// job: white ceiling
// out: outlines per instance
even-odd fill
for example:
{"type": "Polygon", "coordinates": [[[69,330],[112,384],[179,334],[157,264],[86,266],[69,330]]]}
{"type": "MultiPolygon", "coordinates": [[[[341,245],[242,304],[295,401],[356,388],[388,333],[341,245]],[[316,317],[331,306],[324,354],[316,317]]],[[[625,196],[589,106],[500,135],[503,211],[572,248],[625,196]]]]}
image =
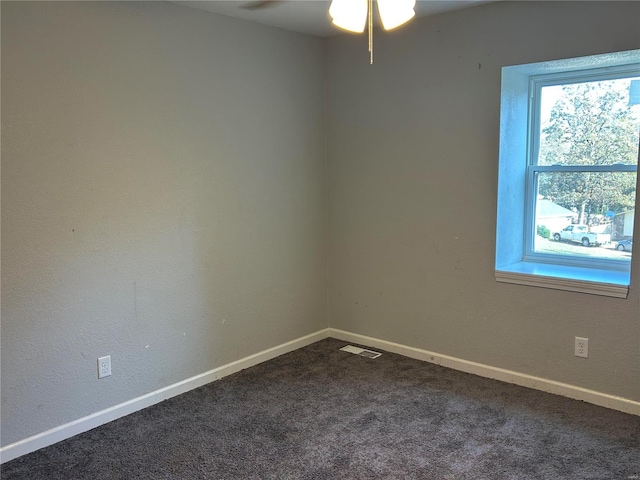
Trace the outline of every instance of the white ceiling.
{"type": "MultiPolygon", "coordinates": [[[[298,32],[324,37],[345,33],[332,25],[328,13],[330,0],[292,0],[275,2],[268,7],[252,10],[242,7],[251,4],[252,0],[210,0],[204,1],[182,0],[176,0],[172,2],[182,5],[223,15],[298,32]]],[[[417,0],[416,13],[418,17],[427,16],[477,5],[481,3],[488,3],[492,0],[457,0],[449,1],[417,0]]]]}

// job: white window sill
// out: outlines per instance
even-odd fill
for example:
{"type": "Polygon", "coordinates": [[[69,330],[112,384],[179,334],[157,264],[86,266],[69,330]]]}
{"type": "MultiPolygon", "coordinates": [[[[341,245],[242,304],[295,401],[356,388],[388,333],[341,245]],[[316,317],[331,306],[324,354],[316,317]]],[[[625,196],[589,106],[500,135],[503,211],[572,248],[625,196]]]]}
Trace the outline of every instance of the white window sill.
{"type": "Polygon", "coordinates": [[[562,290],[620,298],[627,298],[631,273],[627,271],[615,271],[581,267],[567,266],[522,261],[501,267],[495,271],[495,277],[497,281],[501,282],[562,290]]]}

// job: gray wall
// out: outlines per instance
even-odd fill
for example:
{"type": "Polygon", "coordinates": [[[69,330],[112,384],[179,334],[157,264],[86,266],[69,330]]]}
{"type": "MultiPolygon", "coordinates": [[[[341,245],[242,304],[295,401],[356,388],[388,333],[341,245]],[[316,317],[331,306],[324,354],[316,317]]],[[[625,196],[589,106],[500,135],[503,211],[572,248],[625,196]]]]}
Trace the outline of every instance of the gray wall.
{"type": "Polygon", "coordinates": [[[329,109],[329,178],[330,258],[328,314],[330,326],[440,353],[640,400],[640,333],[639,300],[640,254],[633,260],[634,280],[627,300],[522,286],[495,283],[494,270],[500,80],[501,66],[640,48],[640,3],[518,2],[492,4],[412,22],[396,32],[375,32],[375,64],[369,66],[365,41],[356,37],[332,38],[328,43],[329,109]],[[590,359],[584,360],[573,356],[574,336],[589,337],[590,359]]]}
{"type": "Polygon", "coordinates": [[[2,3],[2,445],[10,443],[326,327],[326,208],[325,53],[323,40],[217,16],[168,3],[131,2],[2,3]],[[109,354],[112,358],[113,376],[97,380],[96,357],[109,354]]]}

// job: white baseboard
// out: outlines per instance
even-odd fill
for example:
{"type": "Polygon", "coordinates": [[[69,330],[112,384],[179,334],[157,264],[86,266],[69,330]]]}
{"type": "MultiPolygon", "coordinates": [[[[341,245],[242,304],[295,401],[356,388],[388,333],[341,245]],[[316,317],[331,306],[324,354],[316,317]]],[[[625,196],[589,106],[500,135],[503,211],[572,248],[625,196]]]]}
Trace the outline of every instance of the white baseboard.
{"type": "Polygon", "coordinates": [[[0,464],[66,439],[168,399],[245,369],[308,345],[328,337],[328,328],[314,333],[285,343],[222,366],[125,402],[54,428],[0,448],[0,464]]]}
{"type": "Polygon", "coordinates": [[[487,365],[436,353],[375,338],[330,328],[327,336],[379,349],[401,355],[484,377],[522,386],[586,402],[630,414],[640,415],[640,402],[591,390],[576,386],[487,365]]]}
{"type": "Polygon", "coordinates": [[[368,346],[461,371],[583,401],[634,415],[640,415],[640,402],[542,378],[436,353],[375,338],[331,328],[328,328],[263,351],[120,404],[0,448],[0,464],[66,439],[150,406],[263,362],[329,337],[368,346]]]}

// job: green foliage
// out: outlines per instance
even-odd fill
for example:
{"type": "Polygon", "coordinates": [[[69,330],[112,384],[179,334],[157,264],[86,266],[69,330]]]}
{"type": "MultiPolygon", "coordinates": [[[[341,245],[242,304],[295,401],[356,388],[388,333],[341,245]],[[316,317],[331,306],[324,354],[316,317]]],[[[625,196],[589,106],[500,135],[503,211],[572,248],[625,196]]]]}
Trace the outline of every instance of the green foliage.
{"type": "MultiPolygon", "coordinates": [[[[539,165],[594,165],[637,164],[640,129],[640,119],[627,104],[628,81],[612,80],[565,85],[553,108],[548,123],[541,130],[539,160],[539,165]]],[[[592,215],[605,213],[610,210],[620,212],[634,208],[636,174],[629,172],[553,172],[539,175],[538,194],[566,208],[580,212],[582,223],[589,223],[592,215]]]]}
{"type": "Polygon", "coordinates": [[[538,225],[537,228],[537,235],[542,237],[546,239],[550,238],[551,231],[545,226],[543,225],[538,225]]]}

